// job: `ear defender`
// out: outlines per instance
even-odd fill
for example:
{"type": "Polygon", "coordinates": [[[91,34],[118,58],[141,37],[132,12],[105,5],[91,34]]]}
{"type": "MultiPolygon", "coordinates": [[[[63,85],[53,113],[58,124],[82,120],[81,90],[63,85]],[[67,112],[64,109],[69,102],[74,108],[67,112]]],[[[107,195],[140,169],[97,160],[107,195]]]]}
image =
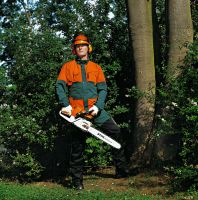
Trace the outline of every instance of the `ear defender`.
{"type": "Polygon", "coordinates": [[[92,45],[90,43],[88,47],[89,49],[88,53],[89,52],[90,54],[93,50],[92,45]]]}

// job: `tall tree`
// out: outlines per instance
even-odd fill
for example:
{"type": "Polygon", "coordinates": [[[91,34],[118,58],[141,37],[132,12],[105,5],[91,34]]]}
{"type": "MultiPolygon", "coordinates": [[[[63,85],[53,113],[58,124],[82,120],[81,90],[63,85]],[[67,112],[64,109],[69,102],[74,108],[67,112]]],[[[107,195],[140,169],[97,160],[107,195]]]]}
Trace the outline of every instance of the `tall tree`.
{"type": "Polygon", "coordinates": [[[135,79],[137,88],[142,95],[139,96],[135,109],[135,116],[134,139],[133,137],[134,145],[134,151],[131,157],[131,161],[132,167],[140,166],[150,162],[151,152],[151,144],[153,121],[154,114],[155,96],[155,89],[156,85],[155,80],[154,54],[153,41],[153,36],[152,13],[152,0],[148,1],[128,0],[129,26],[131,32],[130,33],[131,43],[133,51],[133,56],[135,67],[135,79]]]}
{"type": "MultiPolygon", "coordinates": [[[[166,79],[167,87],[169,91],[174,86],[172,81],[175,81],[178,77],[181,74],[182,70],[181,66],[184,66],[184,59],[186,55],[187,51],[187,44],[193,42],[193,31],[192,20],[191,15],[190,0],[165,0],[166,10],[167,25],[168,43],[168,53],[167,68],[166,79]]],[[[175,134],[170,134],[171,132],[169,129],[169,135],[163,135],[159,137],[156,143],[156,149],[157,157],[161,160],[165,161],[170,160],[168,161],[174,160],[178,153],[179,144],[181,135],[175,134]]],[[[167,118],[170,118],[170,115],[174,112],[167,108],[171,107],[167,105],[165,110],[164,108],[161,114],[167,118]]],[[[176,126],[174,122],[172,126],[176,126]]]]}
{"type": "Polygon", "coordinates": [[[191,15],[190,0],[167,0],[168,18],[168,22],[169,34],[168,32],[169,42],[168,63],[167,77],[176,77],[180,74],[181,70],[177,67],[182,65],[187,49],[185,45],[187,43],[191,43],[193,40],[193,31],[192,20],[191,15]]]}

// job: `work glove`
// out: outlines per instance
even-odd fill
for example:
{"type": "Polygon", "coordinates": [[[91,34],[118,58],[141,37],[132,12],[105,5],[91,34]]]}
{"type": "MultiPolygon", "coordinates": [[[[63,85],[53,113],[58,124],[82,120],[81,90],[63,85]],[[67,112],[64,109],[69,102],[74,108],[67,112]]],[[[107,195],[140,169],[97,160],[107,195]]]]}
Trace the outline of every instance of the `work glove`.
{"type": "Polygon", "coordinates": [[[97,108],[94,104],[89,110],[90,114],[94,116],[96,116],[97,115],[99,110],[98,107],[97,108]]]}
{"type": "Polygon", "coordinates": [[[69,106],[65,107],[62,107],[61,112],[69,116],[71,116],[72,112],[72,108],[70,104],[69,106]]]}

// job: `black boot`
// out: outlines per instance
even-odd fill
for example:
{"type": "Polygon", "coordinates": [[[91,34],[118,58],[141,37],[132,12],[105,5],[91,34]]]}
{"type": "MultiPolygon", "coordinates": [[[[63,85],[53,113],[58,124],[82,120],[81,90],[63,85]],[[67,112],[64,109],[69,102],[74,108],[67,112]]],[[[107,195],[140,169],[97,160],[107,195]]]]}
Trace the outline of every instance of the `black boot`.
{"type": "Polygon", "coordinates": [[[117,179],[121,178],[125,178],[129,177],[129,170],[127,169],[121,169],[117,168],[116,171],[115,178],[117,179]]]}
{"type": "Polygon", "coordinates": [[[84,189],[83,182],[83,167],[84,165],[83,154],[85,146],[85,140],[86,138],[84,133],[78,131],[77,132],[73,132],[72,139],[72,148],[70,162],[70,174],[72,178],[72,188],[77,189],[75,190],[80,190],[84,189]]]}
{"type": "Polygon", "coordinates": [[[73,181],[72,182],[73,189],[79,190],[83,190],[84,189],[84,185],[83,185],[82,181],[75,181],[77,180],[73,181]]]}

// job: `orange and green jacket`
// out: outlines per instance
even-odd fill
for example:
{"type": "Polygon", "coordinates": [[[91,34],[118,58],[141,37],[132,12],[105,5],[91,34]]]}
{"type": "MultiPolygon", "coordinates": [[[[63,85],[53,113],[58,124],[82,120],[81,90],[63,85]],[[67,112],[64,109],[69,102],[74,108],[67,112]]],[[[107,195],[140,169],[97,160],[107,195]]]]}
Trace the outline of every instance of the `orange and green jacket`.
{"type": "Polygon", "coordinates": [[[103,72],[101,68],[98,64],[90,61],[73,60],[68,62],[63,65],[59,74],[56,84],[56,91],[59,99],[59,103],[64,107],[71,105],[72,107],[72,114],[74,117],[78,111],[79,113],[79,108],[86,111],[94,105],[98,107],[100,112],[98,117],[100,122],[104,122],[111,117],[104,111],[104,106],[107,93],[107,87],[105,77],[103,72]]]}

